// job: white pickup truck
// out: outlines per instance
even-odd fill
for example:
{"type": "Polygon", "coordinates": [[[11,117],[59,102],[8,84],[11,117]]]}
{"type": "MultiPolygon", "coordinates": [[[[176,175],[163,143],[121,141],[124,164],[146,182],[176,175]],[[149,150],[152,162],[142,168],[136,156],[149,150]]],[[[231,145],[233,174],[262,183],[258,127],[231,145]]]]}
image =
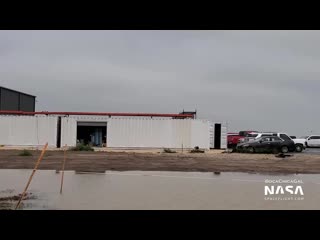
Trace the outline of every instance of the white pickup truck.
{"type": "Polygon", "coordinates": [[[249,134],[244,140],[245,141],[255,140],[256,139],[265,136],[277,136],[280,138],[284,140],[292,140],[295,144],[296,148],[296,152],[302,152],[306,147],[306,143],[305,145],[306,140],[302,138],[296,139],[298,138],[292,139],[291,137],[284,133],[251,133],[253,134],[249,134]]]}

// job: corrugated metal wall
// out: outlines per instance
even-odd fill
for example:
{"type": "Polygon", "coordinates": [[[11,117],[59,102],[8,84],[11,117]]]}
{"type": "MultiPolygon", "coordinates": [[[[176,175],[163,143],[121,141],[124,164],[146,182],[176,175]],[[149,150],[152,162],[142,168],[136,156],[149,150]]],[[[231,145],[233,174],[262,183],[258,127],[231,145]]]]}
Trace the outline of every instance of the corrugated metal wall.
{"type": "Polygon", "coordinates": [[[213,147],[214,149],[214,123],[210,121],[209,122],[209,129],[210,140],[209,142],[211,150],[213,147]]]}
{"type": "Polygon", "coordinates": [[[55,147],[57,142],[57,117],[45,116],[0,116],[0,145],[27,146],[44,145],[47,141],[49,146],[55,147]]]}
{"type": "Polygon", "coordinates": [[[0,103],[1,107],[0,111],[1,110],[7,110],[18,111],[19,109],[19,93],[14,91],[11,91],[6,89],[0,88],[1,94],[1,100],[0,98],[1,105],[0,103]]]}
{"type": "Polygon", "coordinates": [[[107,127],[107,147],[130,147],[169,148],[183,148],[191,148],[198,146],[201,148],[209,148],[209,128],[208,121],[185,119],[138,119],[134,118],[128,119],[109,119],[107,127]]]}
{"type": "Polygon", "coordinates": [[[209,125],[208,121],[204,120],[189,120],[192,121],[191,136],[191,146],[189,147],[194,148],[195,146],[199,146],[200,148],[204,148],[209,149],[210,147],[210,140],[209,125]]]}
{"type": "MultiPolygon", "coordinates": [[[[208,149],[214,147],[214,122],[205,120],[193,119],[141,118],[112,118],[104,117],[87,116],[83,117],[61,117],[61,145],[75,146],[77,139],[77,121],[82,122],[107,122],[107,147],[140,148],[138,147],[159,148],[193,148],[197,146],[208,149]]],[[[49,146],[55,147],[57,143],[57,129],[58,117],[48,116],[0,116],[0,145],[44,145],[48,140],[49,146]]],[[[227,129],[225,124],[222,124],[221,131],[221,148],[226,148],[227,140],[227,129]]]]}
{"type": "Polygon", "coordinates": [[[172,139],[175,141],[174,145],[178,148],[187,148],[192,145],[191,138],[192,140],[191,131],[188,130],[191,129],[191,121],[174,121],[172,122],[174,131],[172,131],[172,135],[173,134],[171,138],[172,139]]]}
{"type": "MultiPolygon", "coordinates": [[[[61,146],[67,145],[72,146],[76,145],[76,137],[77,121],[82,122],[107,122],[107,147],[124,148],[180,148],[193,148],[196,146],[207,149],[214,145],[214,122],[205,120],[183,119],[151,118],[116,118],[87,116],[62,117],[61,130],[61,146]]],[[[221,148],[226,148],[226,134],[227,132],[225,124],[222,124],[221,131],[221,148]]]]}
{"type": "Polygon", "coordinates": [[[35,97],[30,95],[26,94],[13,90],[0,87],[0,110],[19,111],[27,111],[31,112],[35,111],[35,97]]]}
{"type": "Polygon", "coordinates": [[[32,112],[35,111],[35,97],[29,96],[24,94],[20,94],[20,99],[19,110],[22,111],[32,112]]]}
{"type": "Polygon", "coordinates": [[[61,120],[61,147],[66,146],[64,145],[71,146],[76,146],[77,136],[77,121],[75,118],[69,117],[62,117],[61,120]]]}
{"type": "Polygon", "coordinates": [[[221,147],[222,149],[226,149],[227,147],[227,133],[228,129],[227,131],[227,126],[223,124],[222,123],[221,132],[221,147]]]}

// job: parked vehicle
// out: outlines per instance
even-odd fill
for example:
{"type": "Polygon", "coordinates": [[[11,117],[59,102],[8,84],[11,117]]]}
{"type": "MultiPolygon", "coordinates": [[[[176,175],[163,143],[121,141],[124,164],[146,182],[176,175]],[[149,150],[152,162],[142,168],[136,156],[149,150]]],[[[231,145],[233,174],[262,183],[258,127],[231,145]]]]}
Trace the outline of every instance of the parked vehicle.
{"type": "Polygon", "coordinates": [[[242,137],[237,133],[228,133],[227,136],[227,147],[230,148],[234,148],[237,144],[239,140],[242,137]]]}
{"type": "Polygon", "coordinates": [[[291,140],[295,143],[296,151],[297,152],[302,152],[306,147],[306,139],[301,139],[303,138],[296,139],[298,138],[293,139],[286,134],[284,133],[280,133],[272,132],[274,133],[268,132],[270,133],[257,133],[249,134],[244,140],[244,142],[247,142],[254,141],[259,138],[266,136],[276,136],[284,140],[290,141],[291,140]]]}
{"type": "Polygon", "coordinates": [[[248,137],[246,137],[240,141],[240,143],[252,141],[256,140],[258,138],[266,136],[271,136],[277,133],[273,132],[265,133],[253,132],[255,133],[251,133],[246,136],[248,137]]]}
{"type": "Polygon", "coordinates": [[[246,131],[241,131],[239,132],[239,136],[244,137],[248,136],[248,134],[255,133],[257,133],[257,131],[248,130],[246,131]]]}
{"type": "Polygon", "coordinates": [[[312,135],[305,137],[305,143],[306,147],[320,147],[320,135],[312,135]]]}
{"type": "Polygon", "coordinates": [[[257,131],[241,131],[238,133],[228,133],[227,136],[228,148],[236,148],[237,144],[239,143],[241,139],[245,138],[249,134],[257,131]]]}
{"type": "Polygon", "coordinates": [[[269,152],[276,153],[280,152],[284,153],[293,152],[297,149],[296,148],[294,141],[290,139],[291,140],[284,140],[277,136],[263,136],[265,137],[260,137],[252,141],[246,142],[239,144],[238,144],[237,148],[236,148],[238,152],[248,152],[252,153],[259,152],[269,152]]]}
{"type": "Polygon", "coordinates": [[[285,133],[277,133],[277,136],[284,140],[289,140],[287,141],[292,140],[294,142],[296,150],[295,148],[296,153],[297,152],[302,152],[306,147],[305,143],[305,139],[297,138],[293,139],[290,137],[285,133]]]}

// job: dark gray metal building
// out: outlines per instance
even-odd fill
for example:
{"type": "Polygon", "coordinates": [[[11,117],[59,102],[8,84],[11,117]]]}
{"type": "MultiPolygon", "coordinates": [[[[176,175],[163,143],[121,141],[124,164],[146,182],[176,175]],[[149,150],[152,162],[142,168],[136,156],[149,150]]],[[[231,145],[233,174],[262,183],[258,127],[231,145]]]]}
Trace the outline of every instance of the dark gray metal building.
{"type": "Polygon", "coordinates": [[[20,111],[31,112],[35,112],[35,105],[36,97],[32,95],[24,93],[14,90],[3,87],[0,86],[0,111],[20,111]]]}

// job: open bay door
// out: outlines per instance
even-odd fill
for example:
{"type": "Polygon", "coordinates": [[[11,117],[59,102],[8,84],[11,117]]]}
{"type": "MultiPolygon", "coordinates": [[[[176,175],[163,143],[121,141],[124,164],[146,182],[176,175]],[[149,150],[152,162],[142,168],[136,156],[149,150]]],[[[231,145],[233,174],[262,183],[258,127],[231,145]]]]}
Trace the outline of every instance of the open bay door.
{"type": "Polygon", "coordinates": [[[81,143],[87,145],[87,144],[91,144],[96,147],[100,146],[101,147],[106,145],[107,129],[107,122],[92,122],[78,121],[77,124],[77,140],[81,143]]]}

